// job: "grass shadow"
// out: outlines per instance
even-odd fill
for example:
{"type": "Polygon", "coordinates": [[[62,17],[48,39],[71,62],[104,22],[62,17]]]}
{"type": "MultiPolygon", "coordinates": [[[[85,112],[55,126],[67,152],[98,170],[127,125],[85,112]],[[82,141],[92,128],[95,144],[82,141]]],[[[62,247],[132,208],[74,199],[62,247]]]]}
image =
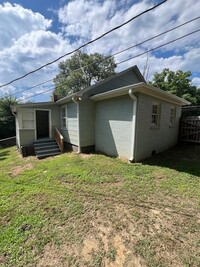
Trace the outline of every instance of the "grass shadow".
{"type": "Polygon", "coordinates": [[[10,153],[7,151],[1,151],[1,148],[0,150],[0,161],[7,159],[7,158],[10,153]]]}
{"type": "Polygon", "coordinates": [[[195,176],[199,176],[200,178],[200,146],[191,144],[181,144],[166,151],[153,156],[150,158],[143,161],[142,164],[147,165],[164,167],[176,170],[180,172],[184,172],[195,176]]]}

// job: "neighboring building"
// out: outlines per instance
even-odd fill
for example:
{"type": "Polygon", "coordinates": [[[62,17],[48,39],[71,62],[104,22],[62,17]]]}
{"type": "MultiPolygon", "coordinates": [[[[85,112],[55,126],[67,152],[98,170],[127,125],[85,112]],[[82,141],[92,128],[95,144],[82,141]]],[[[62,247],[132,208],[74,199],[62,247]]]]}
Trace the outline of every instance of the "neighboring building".
{"type": "Polygon", "coordinates": [[[102,81],[88,88],[54,102],[20,104],[15,107],[16,117],[17,144],[19,148],[30,147],[34,141],[46,138],[54,138],[54,127],[58,128],[64,139],[65,146],[73,148],[79,152],[89,152],[96,151],[110,156],[127,158],[132,161],[139,161],[152,155],[152,154],[161,152],[176,144],[178,140],[179,124],[181,113],[181,106],[190,104],[189,102],[176,96],[147,84],[136,66],[135,66],[102,81]]]}

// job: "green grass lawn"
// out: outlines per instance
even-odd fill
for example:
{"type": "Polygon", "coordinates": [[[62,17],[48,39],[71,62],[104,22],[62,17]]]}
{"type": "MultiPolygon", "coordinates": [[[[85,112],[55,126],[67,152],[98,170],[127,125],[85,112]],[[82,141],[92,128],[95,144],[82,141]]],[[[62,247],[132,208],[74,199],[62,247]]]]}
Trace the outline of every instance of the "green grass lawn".
{"type": "Polygon", "coordinates": [[[0,149],[0,266],[20,267],[45,266],[59,267],[76,266],[138,267],[193,266],[200,266],[200,156],[200,146],[178,147],[140,163],[131,164],[115,158],[111,158],[101,155],[79,155],[72,153],[66,153],[55,157],[37,161],[36,157],[21,158],[15,148],[0,149]]]}

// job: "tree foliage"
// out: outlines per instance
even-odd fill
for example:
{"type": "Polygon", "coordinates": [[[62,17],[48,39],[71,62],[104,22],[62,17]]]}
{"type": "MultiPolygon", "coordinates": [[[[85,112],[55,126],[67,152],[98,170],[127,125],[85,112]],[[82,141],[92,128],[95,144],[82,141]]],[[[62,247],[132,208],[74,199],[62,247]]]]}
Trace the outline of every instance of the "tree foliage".
{"type": "Polygon", "coordinates": [[[11,107],[17,103],[17,100],[14,98],[7,96],[6,97],[0,98],[0,139],[6,138],[8,137],[15,136],[16,132],[15,131],[15,116],[12,114],[11,107]]]}
{"type": "Polygon", "coordinates": [[[190,71],[184,72],[180,70],[179,70],[175,72],[166,68],[160,73],[155,73],[153,78],[151,84],[165,91],[167,91],[178,96],[183,98],[189,101],[194,105],[200,105],[200,90],[196,86],[192,85],[192,82],[190,78],[191,77],[191,73],[190,71]]]}
{"type": "Polygon", "coordinates": [[[116,65],[113,57],[108,57],[98,53],[90,54],[90,55],[80,52],[76,52],[71,58],[61,62],[59,65],[59,70],[60,68],[59,74],[55,77],[54,81],[55,85],[54,93],[60,98],[72,93],[79,91],[112,75],[115,74],[115,69],[116,65]]]}

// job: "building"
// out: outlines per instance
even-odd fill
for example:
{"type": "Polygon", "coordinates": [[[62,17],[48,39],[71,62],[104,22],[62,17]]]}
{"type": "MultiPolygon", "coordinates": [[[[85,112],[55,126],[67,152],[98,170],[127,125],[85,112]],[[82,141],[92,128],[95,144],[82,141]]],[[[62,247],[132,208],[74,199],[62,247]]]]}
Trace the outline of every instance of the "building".
{"type": "MultiPolygon", "coordinates": [[[[17,145],[22,153],[28,154],[30,152],[34,142],[41,144],[49,139],[56,138],[57,142],[62,150],[62,143],[66,148],[70,148],[83,153],[96,151],[110,156],[126,158],[131,161],[138,161],[165,150],[175,145],[178,140],[179,126],[179,122],[181,114],[181,106],[191,104],[185,100],[146,83],[136,65],[83,90],[63,98],[55,102],[18,104],[15,108],[16,118],[17,145]]],[[[48,148],[46,151],[46,156],[53,155],[48,148]]]]}

